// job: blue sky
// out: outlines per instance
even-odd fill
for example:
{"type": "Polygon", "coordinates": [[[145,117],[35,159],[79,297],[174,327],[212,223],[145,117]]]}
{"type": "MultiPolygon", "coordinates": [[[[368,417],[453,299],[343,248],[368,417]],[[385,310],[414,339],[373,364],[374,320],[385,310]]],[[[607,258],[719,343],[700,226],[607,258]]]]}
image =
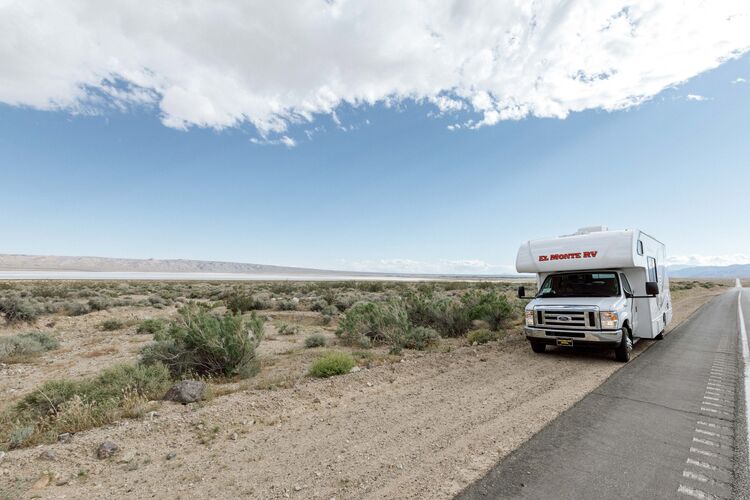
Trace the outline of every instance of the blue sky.
{"type": "Polygon", "coordinates": [[[519,120],[503,120],[475,129],[450,127],[476,118],[477,108],[437,114],[435,103],[424,99],[356,105],[338,103],[331,112],[316,112],[311,119],[291,121],[280,131],[265,132],[253,119],[225,127],[165,126],[165,108],[150,103],[89,109],[51,109],[6,98],[0,106],[0,174],[4,209],[0,224],[0,253],[11,253],[220,260],[337,269],[492,273],[509,271],[522,240],[571,232],[582,226],[603,224],[613,228],[639,227],[665,242],[675,262],[719,262],[750,261],[750,225],[748,221],[750,74],[750,57],[743,56],[664,90],[640,104],[616,112],[597,108],[570,112],[565,119],[529,115],[519,120]],[[270,143],[292,139],[294,147],[270,143]]]}

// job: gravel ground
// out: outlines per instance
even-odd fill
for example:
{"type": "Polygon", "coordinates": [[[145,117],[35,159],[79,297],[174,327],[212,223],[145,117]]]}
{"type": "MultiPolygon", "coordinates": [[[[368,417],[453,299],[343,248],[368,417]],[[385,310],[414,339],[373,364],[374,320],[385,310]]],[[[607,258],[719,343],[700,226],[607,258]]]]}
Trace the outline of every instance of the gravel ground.
{"type": "MultiPolygon", "coordinates": [[[[76,434],[70,442],[8,452],[0,461],[0,489],[7,497],[38,498],[212,498],[246,496],[256,498],[448,498],[478,477],[622,366],[605,354],[554,351],[542,356],[532,353],[519,331],[500,341],[477,347],[461,347],[446,353],[407,353],[401,362],[379,366],[327,380],[303,379],[292,388],[275,390],[245,390],[222,396],[200,405],[161,404],[158,414],[76,434]],[[97,460],[95,450],[104,440],[115,442],[121,450],[111,459],[97,460]]],[[[721,290],[692,290],[674,295],[675,325],[721,290]]],[[[635,352],[643,352],[651,343],[639,342],[635,352]]]]}

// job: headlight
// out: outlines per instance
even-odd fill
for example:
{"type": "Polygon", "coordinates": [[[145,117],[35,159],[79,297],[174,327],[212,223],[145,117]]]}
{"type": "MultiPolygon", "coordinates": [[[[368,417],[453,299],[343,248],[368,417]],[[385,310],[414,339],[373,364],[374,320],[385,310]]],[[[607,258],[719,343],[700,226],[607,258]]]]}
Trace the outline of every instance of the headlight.
{"type": "Polygon", "coordinates": [[[600,312],[601,329],[613,329],[617,328],[618,322],[618,316],[617,312],[608,311],[600,312]]]}
{"type": "Polygon", "coordinates": [[[533,326],[534,324],[534,311],[532,310],[529,310],[525,311],[525,322],[526,326],[533,326]]]}

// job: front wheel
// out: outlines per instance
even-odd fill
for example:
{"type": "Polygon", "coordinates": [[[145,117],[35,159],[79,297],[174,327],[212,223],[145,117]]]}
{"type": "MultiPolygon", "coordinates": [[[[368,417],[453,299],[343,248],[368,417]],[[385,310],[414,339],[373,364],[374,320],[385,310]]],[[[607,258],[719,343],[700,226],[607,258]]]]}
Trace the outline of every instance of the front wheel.
{"type": "Polygon", "coordinates": [[[530,341],[531,347],[534,353],[544,353],[546,350],[546,344],[542,343],[543,342],[530,341]]]}
{"type": "Polygon", "coordinates": [[[629,329],[623,327],[623,332],[622,339],[620,344],[615,350],[615,356],[617,361],[624,362],[628,362],[631,358],[631,354],[633,347],[633,343],[631,334],[629,329]]]}

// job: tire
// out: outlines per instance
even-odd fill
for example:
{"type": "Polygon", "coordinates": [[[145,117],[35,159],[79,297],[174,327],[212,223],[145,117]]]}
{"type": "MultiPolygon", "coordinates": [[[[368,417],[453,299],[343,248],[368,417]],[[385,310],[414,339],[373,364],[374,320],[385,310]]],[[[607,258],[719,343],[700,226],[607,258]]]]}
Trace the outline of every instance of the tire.
{"type": "Polygon", "coordinates": [[[533,352],[538,353],[544,353],[546,350],[546,344],[545,344],[541,342],[530,341],[531,347],[533,352]]]}
{"type": "Polygon", "coordinates": [[[631,333],[629,328],[625,327],[623,330],[623,335],[622,340],[620,344],[615,350],[615,356],[616,360],[624,363],[630,361],[633,344],[631,333]]]}
{"type": "Polygon", "coordinates": [[[664,332],[663,331],[660,333],[655,337],[653,338],[656,340],[663,340],[664,336],[664,332]]]}

